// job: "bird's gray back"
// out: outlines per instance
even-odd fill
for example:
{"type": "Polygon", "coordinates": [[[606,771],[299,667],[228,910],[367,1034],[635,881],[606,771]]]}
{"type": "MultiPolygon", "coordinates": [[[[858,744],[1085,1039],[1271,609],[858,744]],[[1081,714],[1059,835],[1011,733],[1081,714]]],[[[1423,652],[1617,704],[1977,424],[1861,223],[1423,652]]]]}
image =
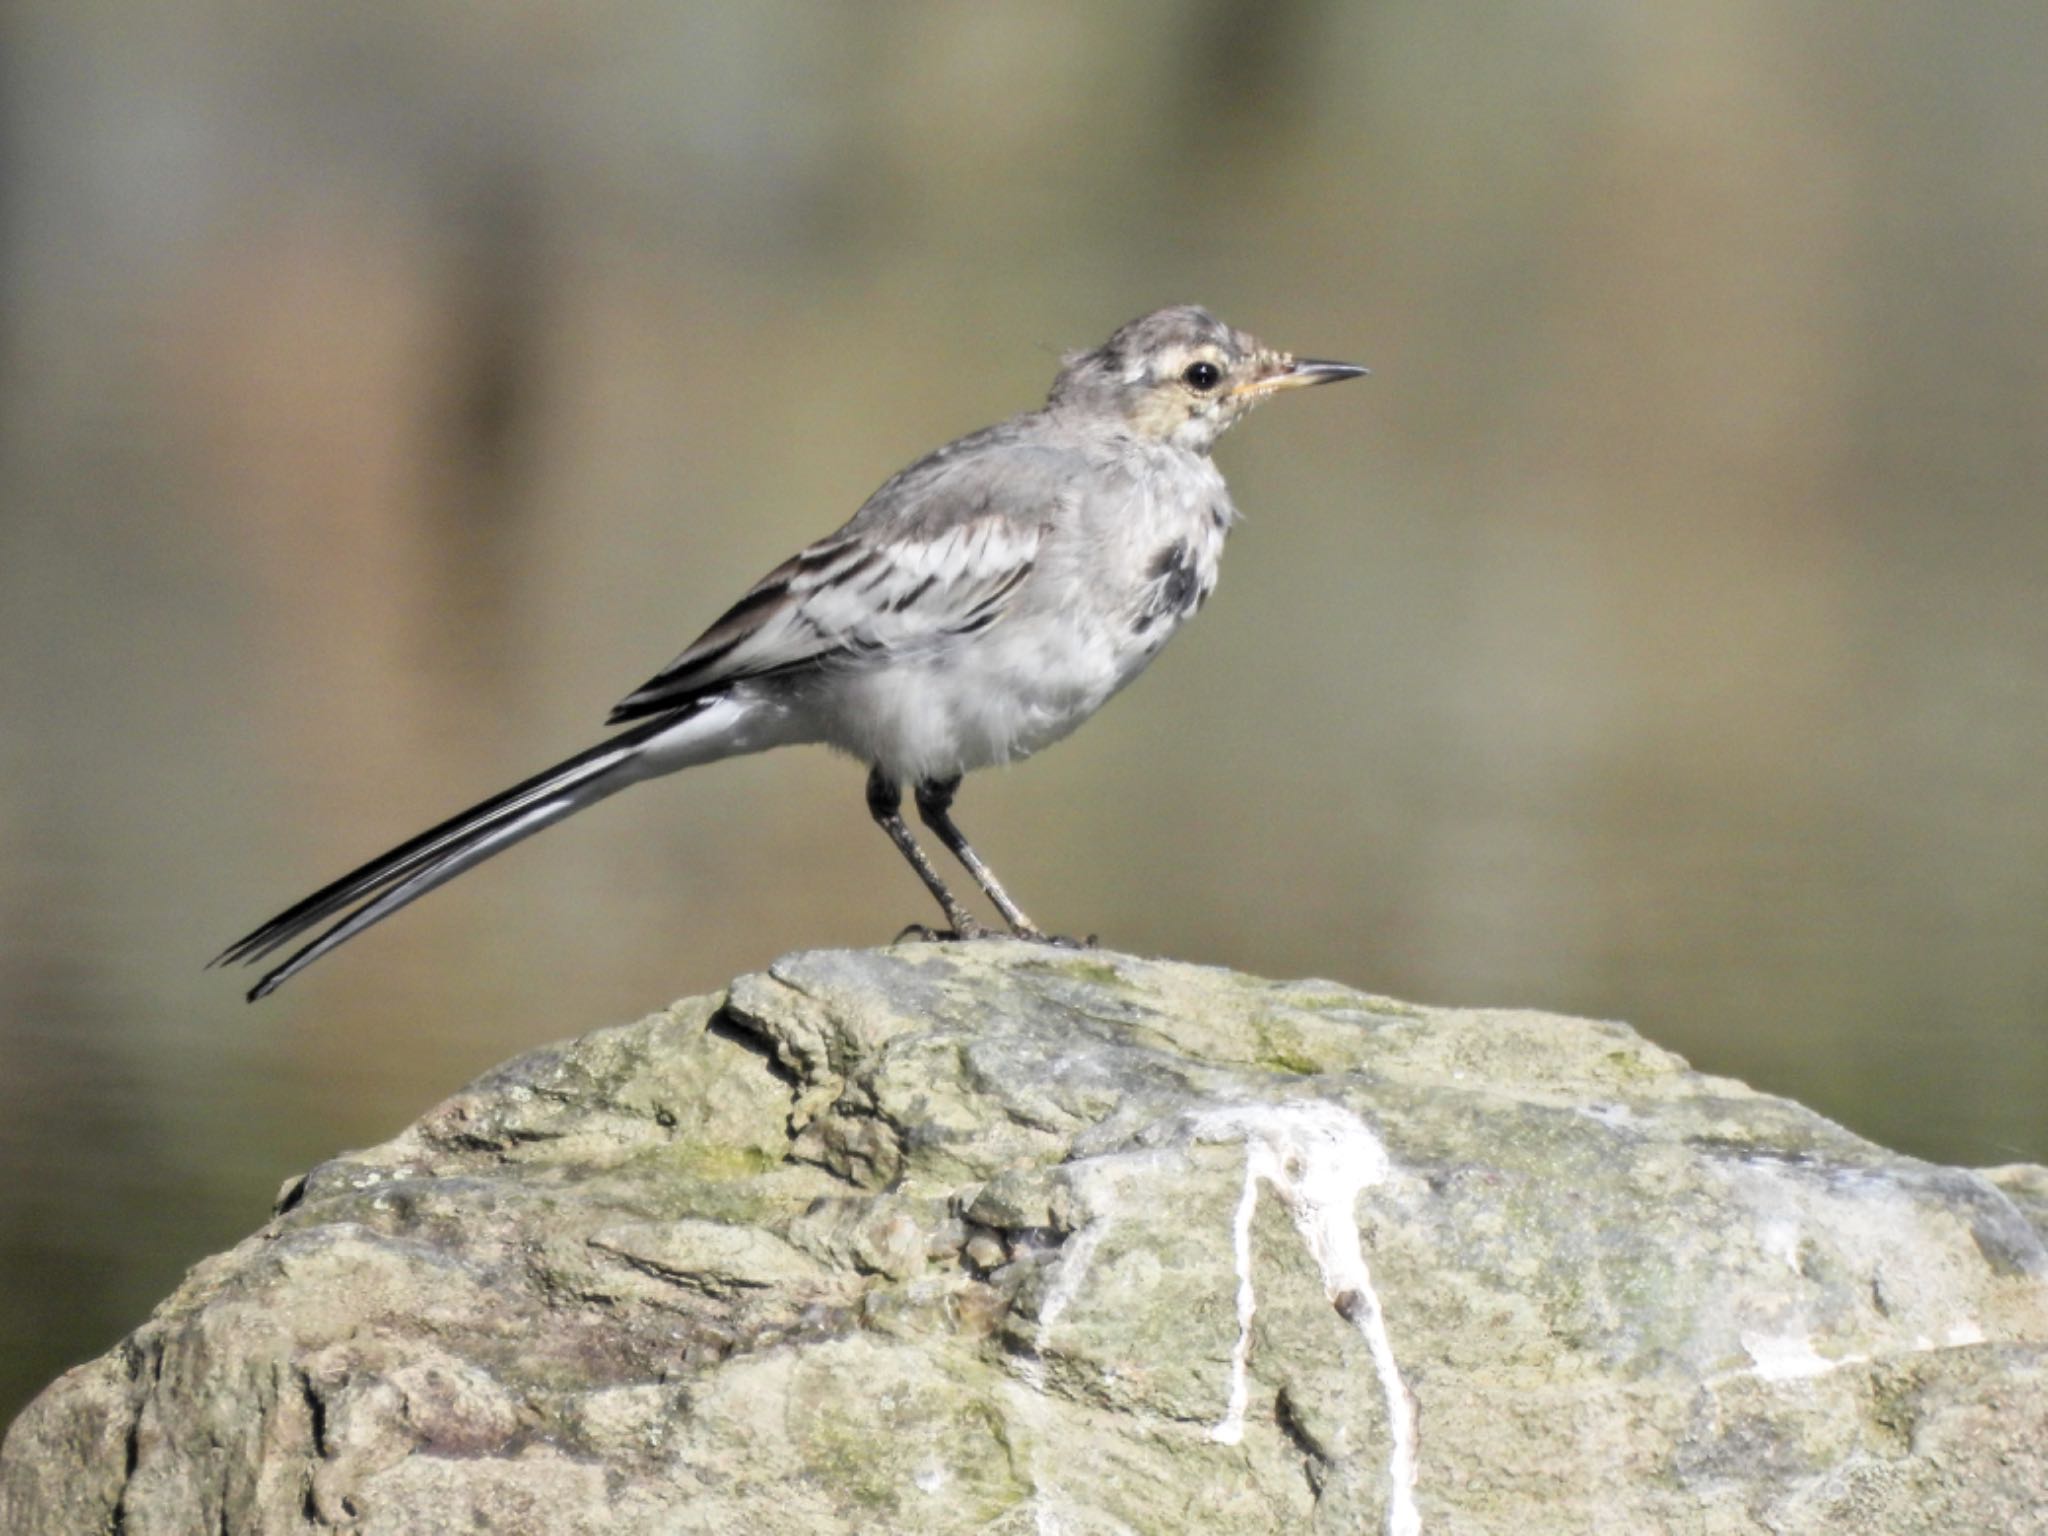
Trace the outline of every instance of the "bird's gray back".
{"type": "Polygon", "coordinates": [[[870,496],[839,534],[890,540],[932,540],[967,522],[990,515],[1023,521],[1042,521],[1091,467],[1080,440],[1050,423],[1045,412],[1031,412],[965,436],[931,452],[892,476],[870,496]]]}

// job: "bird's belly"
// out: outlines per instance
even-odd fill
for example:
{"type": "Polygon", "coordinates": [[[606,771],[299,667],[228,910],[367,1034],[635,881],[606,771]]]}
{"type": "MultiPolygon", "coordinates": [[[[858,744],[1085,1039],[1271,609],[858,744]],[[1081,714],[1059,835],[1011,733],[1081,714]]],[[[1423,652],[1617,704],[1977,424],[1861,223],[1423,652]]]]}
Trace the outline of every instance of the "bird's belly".
{"type": "Polygon", "coordinates": [[[1078,622],[1073,614],[1012,615],[967,645],[922,657],[899,659],[886,668],[840,675],[832,684],[827,740],[905,783],[946,778],[1029,755],[1069,734],[1139,672],[1157,646],[1139,650],[1109,624],[1078,622]]]}

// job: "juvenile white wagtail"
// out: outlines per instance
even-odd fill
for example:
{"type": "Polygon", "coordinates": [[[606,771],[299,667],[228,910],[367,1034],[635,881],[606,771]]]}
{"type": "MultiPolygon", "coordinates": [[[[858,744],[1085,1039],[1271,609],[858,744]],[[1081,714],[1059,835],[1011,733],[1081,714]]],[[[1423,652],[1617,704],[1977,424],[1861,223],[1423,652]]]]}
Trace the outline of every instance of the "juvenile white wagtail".
{"type": "Polygon", "coordinates": [[[614,708],[607,723],[632,727],[437,826],[317,891],[231,946],[214,962],[254,962],[338,913],[347,914],[262,977],[248,996],[257,1000],[314,960],[431,890],[524,838],[641,780],[720,759],[798,743],[825,743],[868,764],[867,807],[943,908],[952,936],[971,940],[986,931],[953,895],[900,816],[903,787],[911,787],[922,820],[970,873],[1019,939],[1046,940],[951,821],[950,804],[965,772],[1021,758],[1067,735],[1137,676],[1212,591],[1235,510],[1209,454],[1218,437],[1260,400],[1284,389],[1354,378],[1366,369],[1279,353],[1194,306],[1167,308],[1126,324],[1098,348],[1066,357],[1044,406],[941,447],[888,480],[844,526],[768,573],[673,662],[614,708]]]}

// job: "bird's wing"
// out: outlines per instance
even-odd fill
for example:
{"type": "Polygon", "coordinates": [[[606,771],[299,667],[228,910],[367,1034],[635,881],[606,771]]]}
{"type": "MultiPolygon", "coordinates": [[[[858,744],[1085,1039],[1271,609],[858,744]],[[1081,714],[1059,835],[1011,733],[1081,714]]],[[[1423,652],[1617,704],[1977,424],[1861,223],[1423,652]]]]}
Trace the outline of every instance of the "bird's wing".
{"type": "Polygon", "coordinates": [[[875,516],[876,503],[844,528],[814,544],[768,574],[668,666],[613,708],[610,724],[674,709],[735,682],[837,662],[879,659],[980,632],[1001,619],[1009,600],[1033,570],[1050,513],[1050,500],[1040,503],[1041,515],[1022,514],[1022,498],[1054,493],[1028,476],[1001,492],[1002,476],[945,476],[936,483],[889,485],[877,497],[896,492],[915,497],[915,515],[875,516]]]}

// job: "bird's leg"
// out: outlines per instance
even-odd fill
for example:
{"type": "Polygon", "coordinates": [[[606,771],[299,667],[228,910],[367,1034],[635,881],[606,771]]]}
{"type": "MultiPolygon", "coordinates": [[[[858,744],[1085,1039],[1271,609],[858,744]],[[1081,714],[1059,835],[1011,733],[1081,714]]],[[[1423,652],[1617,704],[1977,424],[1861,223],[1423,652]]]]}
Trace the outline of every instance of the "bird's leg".
{"type": "Polygon", "coordinates": [[[915,870],[944,911],[956,937],[964,940],[980,937],[985,931],[980,923],[962,906],[947,887],[900,815],[901,787],[877,767],[871,770],[866,789],[867,804],[871,815],[915,870]]]}
{"type": "Polygon", "coordinates": [[[1016,937],[1037,942],[1049,942],[1048,938],[1007,894],[986,864],[971,846],[950,817],[950,807],[960,782],[957,776],[945,781],[927,780],[916,786],[915,797],[921,818],[965,868],[998,909],[1016,937]]]}

